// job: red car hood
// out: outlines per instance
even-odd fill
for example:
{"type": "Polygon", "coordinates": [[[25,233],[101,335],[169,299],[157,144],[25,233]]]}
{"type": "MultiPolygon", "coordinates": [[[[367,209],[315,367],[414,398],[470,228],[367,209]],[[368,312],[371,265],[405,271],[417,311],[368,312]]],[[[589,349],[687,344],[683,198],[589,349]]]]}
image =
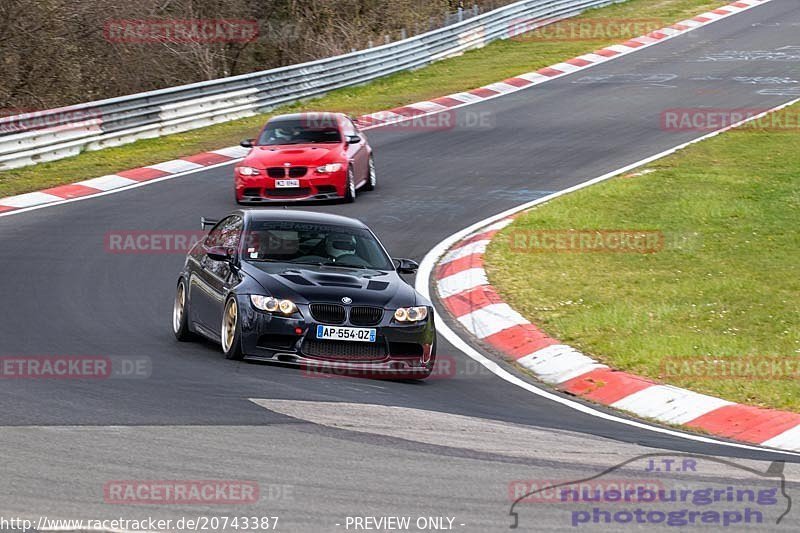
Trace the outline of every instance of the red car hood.
{"type": "Polygon", "coordinates": [[[292,166],[314,166],[342,160],[340,144],[303,144],[297,145],[255,146],[240,164],[257,168],[276,167],[281,167],[290,162],[292,166]]]}

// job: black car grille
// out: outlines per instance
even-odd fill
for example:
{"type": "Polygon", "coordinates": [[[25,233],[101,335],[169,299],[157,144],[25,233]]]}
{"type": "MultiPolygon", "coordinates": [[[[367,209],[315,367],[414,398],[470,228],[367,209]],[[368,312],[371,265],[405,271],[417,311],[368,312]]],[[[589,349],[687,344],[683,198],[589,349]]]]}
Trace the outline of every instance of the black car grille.
{"type": "Polygon", "coordinates": [[[261,189],[257,188],[245,188],[243,192],[244,197],[245,196],[249,196],[253,197],[256,196],[261,196],[261,189]]]}
{"type": "Polygon", "coordinates": [[[379,324],[383,317],[383,309],[376,307],[366,307],[356,306],[351,308],[350,313],[350,322],[355,325],[362,326],[371,326],[379,324]]]}
{"type": "Polygon", "coordinates": [[[287,177],[294,178],[299,178],[306,175],[308,168],[304,166],[298,166],[296,167],[271,167],[267,168],[267,175],[272,178],[277,179],[282,179],[287,177]]]}
{"type": "Polygon", "coordinates": [[[292,167],[288,168],[288,174],[290,178],[297,178],[305,176],[307,171],[307,167],[299,166],[297,167],[292,167]]]}
{"type": "Polygon", "coordinates": [[[351,361],[362,360],[381,360],[386,358],[386,350],[383,343],[375,343],[344,341],[326,340],[306,339],[302,346],[302,353],[307,356],[331,359],[335,359],[351,361]]]}
{"type": "Polygon", "coordinates": [[[342,324],[345,320],[345,309],[343,306],[335,304],[313,304],[308,305],[312,315],[312,317],[316,320],[323,323],[332,324],[342,324]]]}
{"type": "Polygon", "coordinates": [[[280,189],[266,189],[267,194],[271,197],[285,197],[306,196],[310,194],[311,190],[310,188],[282,188],[280,189]]]}

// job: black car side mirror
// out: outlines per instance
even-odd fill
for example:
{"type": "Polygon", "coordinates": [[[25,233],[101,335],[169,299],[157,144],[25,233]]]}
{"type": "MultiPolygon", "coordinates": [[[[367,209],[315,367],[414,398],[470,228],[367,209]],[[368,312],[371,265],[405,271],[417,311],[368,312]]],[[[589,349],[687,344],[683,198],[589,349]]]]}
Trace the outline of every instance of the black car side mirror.
{"type": "Polygon", "coordinates": [[[347,137],[347,140],[348,144],[357,144],[361,142],[361,137],[357,135],[352,135],[347,137]]]}
{"type": "Polygon", "coordinates": [[[255,144],[255,139],[245,139],[240,142],[240,146],[247,148],[252,148],[255,144]]]}
{"type": "Polygon", "coordinates": [[[398,262],[398,265],[396,269],[397,272],[403,274],[412,274],[416,272],[419,267],[418,263],[410,259],[399,258],[394,260],[398,262]]]}
{"type": "Polygon", "coordinates": [[[229,262],[233,259],[233,255],[231,250],[224,247],[215,246],[207,248],[206,253],[207,256],[214,261],[229,262]]]}
{"type": "Polygon", "coordinates": [[[201,229],[204,230],[208,227],[215,226],[219,221],[220,220],[205,218],[207,217],[201,217],[201,229]]]}

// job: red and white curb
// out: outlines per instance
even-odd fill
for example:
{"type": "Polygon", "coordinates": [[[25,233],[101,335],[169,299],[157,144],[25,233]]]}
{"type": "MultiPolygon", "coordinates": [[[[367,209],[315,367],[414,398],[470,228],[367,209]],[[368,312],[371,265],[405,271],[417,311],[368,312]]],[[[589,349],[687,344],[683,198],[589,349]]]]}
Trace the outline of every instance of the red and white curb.
{"type": "MultiPolygon", "coordinates": [[[[370,129],[408,121],[417,118],[476,103],[531,87],[637,51],[770,1],[766,0],[741,0],[642,36],[532,72],[523,74],[468,91],[361,116],[356,120],[363,130],[370,129]]],[[[198,154],[166,162],[128,170],[75,183],[0,199],[0,214],[18,210],[35,208],[99,195],[177,176],[214,166],[239,160],[248,153],[248,149],[236,146],[198,154]]]]}
{"type": "Polygon", "coordinates": [[[548,336],[504,302],[489,282],[483,266],[486,247],[498,232],[513,222],[513,217],[508,217],[471,233],[452,246],[438,261],[433,271],[433,277],[440,300],[448,312],[471,336],[532,373],[539,379],[562,391],[652,420],[703,430],[713,435],[785,450],[800,451],[800,414],[747,406],[672,386],[659,384],[645,378],[613,369],[548,336]]]}
{"type": "Polygon", "coordinates": [[[74,183],[10,197],[0,198],[0,213],[8,211],[27,208],[106,193],[118,189],[122,189],[150,181],[237,160],[245,156],[249,150],[242,147],[230,147],[148,166],[124,171],[74,183]]]}

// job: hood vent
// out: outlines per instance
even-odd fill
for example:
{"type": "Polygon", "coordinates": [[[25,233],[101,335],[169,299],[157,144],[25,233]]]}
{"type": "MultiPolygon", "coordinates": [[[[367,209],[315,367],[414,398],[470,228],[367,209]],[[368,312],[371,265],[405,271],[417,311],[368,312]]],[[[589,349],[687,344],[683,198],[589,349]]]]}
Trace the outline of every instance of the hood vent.
{"type": "Polygon", "coordinates": [[[342,281],[344,282],[320,282],[319,285],[324,286],[336,287],[340,287],[355,288],[360,289],[361,285],[357,283],[349,283],[342,281]]]}
{"type": "Polygon", "coordinates": [[[373,290],[380,291],[385,290],[389,285],[389,283],[387,282],[378,281],[370,280],[366,288],[369,290],[373,290]]]}
{"type": "Polygon", "coordinates": [[[300,285],[308,286],[312,286],[315,284],[300,275],[288,274],[283,274],[282,277],[293,283],[300,285]]]}

